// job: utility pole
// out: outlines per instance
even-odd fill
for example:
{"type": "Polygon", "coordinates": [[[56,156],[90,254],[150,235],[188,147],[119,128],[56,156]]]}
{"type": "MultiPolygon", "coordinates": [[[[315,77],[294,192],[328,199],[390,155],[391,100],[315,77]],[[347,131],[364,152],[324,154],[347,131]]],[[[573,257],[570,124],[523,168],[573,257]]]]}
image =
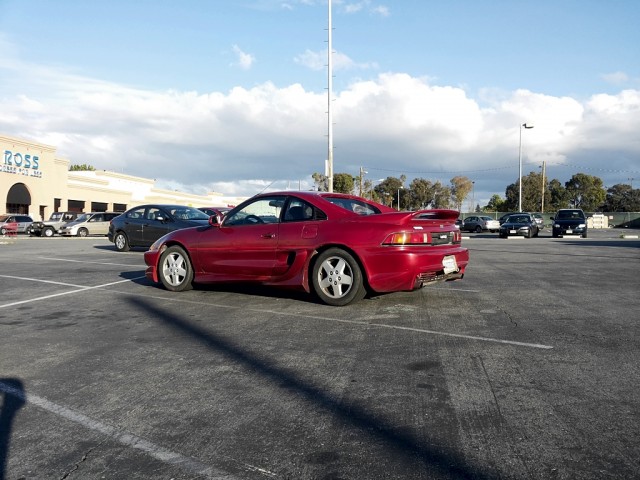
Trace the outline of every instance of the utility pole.
{"type": "Polygon", "coordinates": [[[327,114],[328,118],[328,151],[327,168],[326,168],[328,180],[328,191],[333,193],[333,131],[332,108],[332,79],[333,75],[332,70],[332,2],[329,0],[328,3],[328,110],[327,114]]]}
{"type": "Polygon", "coordinates": [[[542,168],[542,190],[541,209],[541,213],[544,213],[544,206],[545,186],[545,173],[546,161],[543,161],[542,168]]]}

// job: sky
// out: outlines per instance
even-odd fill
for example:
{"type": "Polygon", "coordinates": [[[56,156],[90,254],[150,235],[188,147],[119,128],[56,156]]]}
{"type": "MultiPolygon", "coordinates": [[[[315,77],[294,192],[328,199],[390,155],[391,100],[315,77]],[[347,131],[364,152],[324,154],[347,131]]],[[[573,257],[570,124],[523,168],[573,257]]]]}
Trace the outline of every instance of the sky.
{"type": "MultiPolygon", "coordinates": [[[[74,163],[156,180],[156,187],[201,194],[213,191],[232,196],[250,196],[262,191],[313,188],[312,173],[324,173],[328,150],[328,0],[0,0],[0,133],[57,147],[57,155],[74,163]]],[[[466,176],[474,182],[473,198],[480,206],[518,180],[521,157],[523,175],[540,171],[544,161],[547,176],[566,183],[576,172],[601,177],[606,187],[622,183],[640,186],[640,6],[638,0],[394,0],[332,0],[332,98],[334,172],[358,175],[362,167],[373,184],[387,177],[423,178],[448,184],[452,176],[466,176]]]]}

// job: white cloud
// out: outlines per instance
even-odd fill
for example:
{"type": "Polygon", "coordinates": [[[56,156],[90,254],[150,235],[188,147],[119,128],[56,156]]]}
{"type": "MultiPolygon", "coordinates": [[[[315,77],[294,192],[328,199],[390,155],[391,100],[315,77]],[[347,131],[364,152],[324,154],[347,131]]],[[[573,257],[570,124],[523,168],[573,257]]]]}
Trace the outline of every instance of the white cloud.
{"type": "Polygon", "coordinates": [[[613,73],[603,74],[602,77],[607,83],[614,85],[622,85],[628,82],[629,78],[627,74],[623,72],[618,71],[613,73]]]}
{"type": "MultiPolygon", "coordinates": [[[[306,51],[294,58],[294,62],[301,65],[316,71],[319,71],[327,68],[328,59],[326,50],[322,51],[312,51],[308,49],[306,51]]],[[[344,70],[357,69],[362,70],[375,69],[379,68],[376,62],[370,62],[358,63],[354,61],[347,55],[337,51],[335,51],[332,56],[333,66],[333,70],[344,70]]]]}
{"type": "Polygon", "coordinates": [[[342,8],[343,11],[348,14],[353,14],[358,13],[365,10],[371,13],[386,17],[390,14],[389,8],[383,5],[373,5],[370,0],[361,0],[363,1],[349,3],[345,3],[342,8]]]}
{"type": "Polygon", "coordinates": [[[234,65],[239,67],[244,70],[249,70],[252,66],[255,61],[255,57],[251,54],[246,53],[240,49],[239,45],[233,45],[232,49],[237,58],[237,60],[234,65]]]}
{"type": "MultiPolygon", "coordinates": [[[[158,179],[159,185],[179,185],[182,189],[199,193],[215,190],[228,195],[251,195],[264,188],[311,188],[310,174],[323,171],[326,155],[326,91],[310,92],[298,83],[280,88],[269,82],[250,88],[237,87],[228,92],[146,91],[13,61],[10,65],[0,62],[0,132],[56,146],[59,155],[75,163],[88,163],[98,168],[158,179]]],[[[635,130],[640,121],[640,91],[629,89],[614,95],[594,95],[585,101],[569,97],[555,97],[525,90],[492,93],[478,100],[459,87],[431,84],[429,79],[398,73],[386,73],[367,80],[356,81],[343,90],[335,92],[334,113],[335,171],[357,174],[360,166],[366,167],[370,178],[405,175],[436,179],[446,182],[457,173],[474,179],[477,200],[503,191],[516,178],[519,124],[532,121],[536,127],[523,135],[523,154],[527,169],[536,170],[543,160],[548,162],[550,176],[565,181],[578,171],[602,177],[608,186],[640,172],[640,138],[635,130]]]]}

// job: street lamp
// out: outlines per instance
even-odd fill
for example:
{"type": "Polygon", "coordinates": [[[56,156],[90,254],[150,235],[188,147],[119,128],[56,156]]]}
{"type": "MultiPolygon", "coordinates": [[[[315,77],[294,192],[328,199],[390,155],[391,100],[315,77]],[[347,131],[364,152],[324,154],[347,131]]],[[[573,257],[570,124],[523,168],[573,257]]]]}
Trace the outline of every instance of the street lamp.
{"type": "Polygon", "coordinates": [[[519,129],[520,134],[519,139],[519,188],[518,207],[518,211],[521,212],[522,210],[522,126],[526,129],[531,129],[535,127],[531,124],[525,123],[520,125],[520,131],[519,129]]]}

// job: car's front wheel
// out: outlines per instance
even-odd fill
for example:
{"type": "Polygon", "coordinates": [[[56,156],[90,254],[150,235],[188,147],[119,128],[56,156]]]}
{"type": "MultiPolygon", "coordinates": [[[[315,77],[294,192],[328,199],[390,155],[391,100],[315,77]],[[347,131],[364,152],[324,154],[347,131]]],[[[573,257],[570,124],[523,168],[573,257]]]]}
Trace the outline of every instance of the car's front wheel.
{"type": "Polygon", "coordinates": [[[478,226],[475,227],[475,232],[477,233],[481,233],[482,231],[482,227],[478,225],[478,226]]]}
{"type": "Polygon", "coordinates": [[[130,250],[130,247],[128,239],[126,235],[122,232],[117,232],[114,238],[114,244],[117,251],[122,252],[126,252],[130,250]]]}
{"type": "Polygon", "coordinates": [[[161,255],[159,265],[159,277],[164,287],[168,290],[176,292],[188,290],[192,288],[193,274],[193,269],[189,258],[184,249],[178,246],[173,246],[166,249],[161,255]]]}
{"type": "Polygon", "coordinates": [[[42,234],[46,237],[50,237],[54,236],[55,232],[53,228],[51,227],[47,227],[43,230],[42,234]]]}
{"type": "Polygon", "coordinates": [[[344,306],[355,301],[361,300],[366,294],[366,290],[361,269],[358,263],[352,255],[339,248],[331,248],[321,253],[315,261],[312,273],[312,283],[315,293],[324,303],[334,306],[344,306]]]}
{"type": "Polygon", "coordinates": [[[80,228],[77,233],[77,236],[82,237],[87,237],[88,235],[88,230],[85,228],[80,228]]]}

